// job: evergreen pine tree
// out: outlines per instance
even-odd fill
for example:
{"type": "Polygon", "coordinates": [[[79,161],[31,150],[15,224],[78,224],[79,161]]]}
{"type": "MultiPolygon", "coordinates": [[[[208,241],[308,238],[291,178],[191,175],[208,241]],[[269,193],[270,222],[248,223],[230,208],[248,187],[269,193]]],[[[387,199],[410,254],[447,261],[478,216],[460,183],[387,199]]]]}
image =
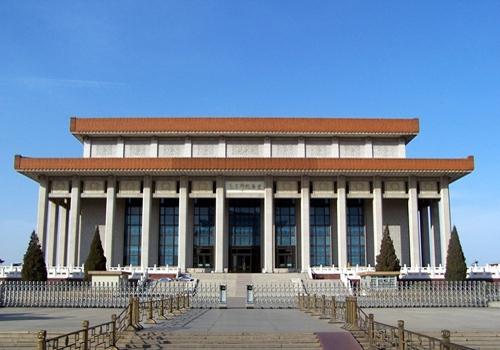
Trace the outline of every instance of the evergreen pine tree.
{"type": "Polygon", "coordinates": [[[465,258],[461,245],[456,227],[454,226],[449,240],[446,263],[445,281],[462,281],[466,280],[467,270],[465,258]]]}
{"type": "Polygon", "coordinates": [[[400,271],[401,268],[399,259],[397,257],[392,239],[390,236],[390,233],[387,224],[384,228],[383,236],[379,255],[377,255],[376,260],[376,271],[400,271]]]}
{"type": "Polygon", "coordinates": [[[84,265],[84,281],[90,281],[90,277],[88,273],[90,271],[106,271],[106,263],[107,259],[104,255],[104,253],[100,236],[99,228],[97,226],[95,232],[90,248],[90,252],[84,265]]]}
{"type": "Polygon", "coordinates": [[[29,244],[26,252],[23,259],[23,264],[21,272],[21,277],[22,281],[47,281],[47,270],[43,252],[40,244],[37,235],[34,230],[31,234],[29,244]]]}

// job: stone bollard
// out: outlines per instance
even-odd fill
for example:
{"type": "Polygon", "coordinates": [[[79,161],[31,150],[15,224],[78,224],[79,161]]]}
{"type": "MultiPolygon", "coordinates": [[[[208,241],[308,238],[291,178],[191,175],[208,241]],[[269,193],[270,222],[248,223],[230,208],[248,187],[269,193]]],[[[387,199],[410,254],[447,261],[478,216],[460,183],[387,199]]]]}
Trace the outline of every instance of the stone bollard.
{"type": "Polygon", "coordinates": [[[118,339],[117,328],[117,316],[116,314],[112,314],[111,319],[112,323],[111,327],[110,342],[110,346],[106,349],[113,350],[118,350],[117,346],[116,348],[117,337],[118,339]]]}
{"type": "Polygon", "coordinates": [[[404,330],[404,321],[402,320],[398,320],[398,349],[401,350],[405,350],[404,330]]]}
{"type": "Polygon", "coordinates": [[[306,313],[312,313],[312,305],[311,298],[310,294],[307,294],[306,302],[307,301],[306,313]]]}
{"type": "Polygon", "coordinates": [[[81,350],[88,350],[88,335],[89,321],[85,320],[82,323],[82,327],[83,327],[82,331],[81,350]]]}
{"type": "Polygon", "coordinates": [[[169,298],[169,311],[168,316],[170,317],[174,317],[176,316],[173,309],[173,295],[170,295],[169,298]]]}
{"type": "Polygon", "coordinates": [[[330,324],[339,323],[341,322],[337,319],[337,312],[335,296],[332,296],[331,299],[331,318],[329,322],[330,324]]]}
{"type": "Polygon", "coordinates": [[[39,330],[37,336],[37,350],[46,350],[46,341],[47,331],[45,330],[39,330]]]}
{"type": "Polygon", "coordinates": [[[159,305],[159,314],[158,319],[161,320],[167,320],[167,316],[166,318],[164,313],[165,309],[165,304],[164,295],[162,295],[160,296],[159,305]]]}
{"type": "Polygon", "coordinates": [[[133,298],[133,325],[136,330],[139,330],[144,328],[140,323],[140,310],[139,299],[140,298],[137,297],[133,298]]]}
{"type": "Polygon", "coordinates": [[[354,330],[358,330],[360,329],[358,325],[357,316],[357,299],[354,297],[346,297],[345,302],[345,309],[346,307],[345,314],[346,321],[345,323],[341,328],[351,331],[354,330]]]}
{"type": "Polygon", "coordinates": [[[343,326],[341,328],[345,329],[349,329],[349,327],[351,323],[351,316],[350,312],[351,308],[350,306],[351,302],[351,297],[345,297],[345,322],[343,326]]]}
{"type": "Polygon", "coordinates": [[[368,350],[377,350],[377,348],[375,345],[374,325],[374,316],[371,312],[368,316],[368,337],[369,345],[368,350]]]}
{"type": "Polygon", "coordinates": [[[183,313],[187,312],[186,303],[186,294],[183,294],[182,297],[182,305],[181,312],[183,313]]]}
{"type": "Polygon", "coordinates": [[[174,311],[175,314],[178,315],[182,314],[182,313],[180,309],[180,294],[176,294],[176,309],[174,311]]]}
{"type": "Polygon", "coordinates": [[[124,329],[127,331],[133,331],[135,330],[134,321],[133,302],[133,298],[130,298],[129,300],[129,304],[127,314],[127,327],[124,329]]]}
{"type": "Polygon", "coordinates": [[[322,295],[321,300],[321,312],[320,319],[328,319],[328,317],[326,315],[326,299],[325,295],[322,295]]]}
{"type": "Polygon", "coordinates": [[[452,349],[449,347],[451,346],[445,345],[450,343],[450,334],[451,334],[449,330],[443,330],[441,331],[442,335],[442,340],[444,344],[443,345],[443,350],[448,350],[452,349]]]}
{"type": "Polygon", "coordinates": [[[298,307],[300,311],[304,311],[303,304],[303,295],[302,293],[298,293],[298,307]]]}
{"type": "Polygon", "coordinates": [[[315,293],[313,296],[313,306],[311,315],[314,316],[318,316],[320,315],[317,310],[317,297],[315,293]]]}
{"type": "Polygon", "coordinates": [[[153,315],[153,298],[151,297],[149,297],[148,302],[148,318],[145,323],[148,324],[155,324],[158,323],[154,320],[153,315]]]}

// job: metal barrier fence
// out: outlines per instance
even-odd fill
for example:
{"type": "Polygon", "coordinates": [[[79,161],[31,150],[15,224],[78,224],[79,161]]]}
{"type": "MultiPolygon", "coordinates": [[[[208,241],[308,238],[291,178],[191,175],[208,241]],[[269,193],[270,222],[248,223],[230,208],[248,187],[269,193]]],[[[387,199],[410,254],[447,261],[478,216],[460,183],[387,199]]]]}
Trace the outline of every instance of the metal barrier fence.
{"type": "Polygon", "coordinates": [[[344,323],[343,328],[350,331],[355,331],[359,330],[363,331],[369,343],[369,349],[400,350],[410,349],[429,350],[472,350],[474,349],[450,342],[450,330],[442,330],[442,339],[439,339],[407,330],[404,327],[404,321],[399,319],[397,327],[381,323],[375,321],[373,314],[367,315],[358,305],[356,297],[345,297],[345,302],[336,301],[334,295],[330,300],[323,295],[320,297],[302,294],[298,295],[298,306],[300,310],[309,313],[313,316],[320,316],[320,318],[330,319],[329,323],[344,323]]]}
{"type": "Polygon", "coordinates": [[[358,303],[360,307],[368,308],[387,307],[486,307],[489,301],[498,301],[500,296],[500,283],[496,282],[474,281],[455,282],[437,281],[400,281],[396,288],[363,289],[358,287],[353,288],[353,294],[358,297],[358,303]]]}
{"type": "Polygon", "coordinates": [[[137,297],[129,299],[128,306],[119,315],[113,314],[111,317],[111,321],[91,327],[89,325],[89,321],[85,320],[82,324],[82,329],[51,338],[47,338],[47,332],[44,330],[39,331],[37,337],[37,350],[48,350],[79,349],[83,350],[94,349],[118,349],[116,345],[123,332],[143,329],[141,322],[149,324],[156,323],[155,319],[160,320],[165,320],[169,317],[174,317],[186,312],[190,309],[189,300],[189,294],[170,295],[166,300],[162,295],[158,300],[151,297],[146,301],[142,301],[137,297]]]}
{"type": "Polygon", "coordinates": [[[350,295],[350,291],[344,285],[340,280],[308,280],[304,282],[304,287],[307,293],[312,295],[315,294],[320,295],[324,295],[327,297],[336,296],[337,300],[343,300],[345,297],[350,295]]]}
{"type": "Polygon", "coordinates": [[[291,283],[262,283],[253,285],[253,300],[255,308],[295,308],[297,295],[294,285],[291,283]]]}
{"type": "Polygon", "coordinates": [[[107,283],[99,283],[95,284],[78,281],[64,282],[34,282],[8,281],[0,283],[0,306],[5,307],[87,307],[110,308],[122,308],[127,307],[130,297],[137,297],[141,300],[145,300],[150,297],[158,297],[161,295],[184,294],[182,293],[194,294],[197,288],[198,282],[173,282],[157,284],[152,284],[148,286],[136,286],[129,284],[107,283]]]}

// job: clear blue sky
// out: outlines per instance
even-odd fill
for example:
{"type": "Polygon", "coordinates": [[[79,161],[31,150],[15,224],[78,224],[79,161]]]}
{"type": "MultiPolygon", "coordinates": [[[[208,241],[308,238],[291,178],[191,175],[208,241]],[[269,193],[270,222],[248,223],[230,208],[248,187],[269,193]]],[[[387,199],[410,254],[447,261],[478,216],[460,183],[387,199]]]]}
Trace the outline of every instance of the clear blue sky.
{"type": "Polygon", "coordinates": [[[421,132],[407,147],[407,157],[459,158],[475,155],[476,168],[473,173],[451,185],[452,223],[457,227],[469,266],[476,259],[482,264],[500,261],[500,180],[500,64],[500,1],[226,1],[0,1],[0,194],[0,257],[8,263],[22,261],[31,231],[36,227],[38,184],[13,170],[14,154],[35,157],[82,157],[83,147],[69,132],[69,117],[75,116],[255,116],[419,117],[421,132]]]}

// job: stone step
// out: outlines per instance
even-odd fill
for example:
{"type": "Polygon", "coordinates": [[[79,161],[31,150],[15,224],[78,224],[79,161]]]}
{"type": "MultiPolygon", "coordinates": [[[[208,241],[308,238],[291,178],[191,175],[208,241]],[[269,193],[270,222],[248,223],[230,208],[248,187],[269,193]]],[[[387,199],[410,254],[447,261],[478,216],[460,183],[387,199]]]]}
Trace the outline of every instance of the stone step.
{"type": "MultiPolygon", "coordinates": [[[[38,331],[27,331],[23,332],[0,332],[0,350],[6,350],[10,349],[21,350],[31,350],[37,348],[37,339],[38,331]]],[[[59,333],[48,333],[48,337],[54,337],[61,334],[59,333]]]]}
{"type": "Polygon", "coordinates": [[[146,333],[136,332],[132,332],[123,334],[119,342],[119,348],[137,349],[141,348],[160,349],[166,348],[171,349],[187,349],[208,348],[231,349],[303,349],[320,348],[320,344],[315,334],[311,333],[182,333],[150,332],[146,333]]]}
{"type": "MultiPolygon", "coordinates": [[[[489,350],[500,350],[500,331],[497,330],[493,331],[452,331],[450,338],[451,342],[474,349],[489,350]]],[[[369,347],[369,343],[363,331],[350,331],[363,348],[366,349],[369,347]]],[[[422,332],[422,334],[436,338],[441,339],[441,331],[436,331],[434,332],[422,332]]]]}

